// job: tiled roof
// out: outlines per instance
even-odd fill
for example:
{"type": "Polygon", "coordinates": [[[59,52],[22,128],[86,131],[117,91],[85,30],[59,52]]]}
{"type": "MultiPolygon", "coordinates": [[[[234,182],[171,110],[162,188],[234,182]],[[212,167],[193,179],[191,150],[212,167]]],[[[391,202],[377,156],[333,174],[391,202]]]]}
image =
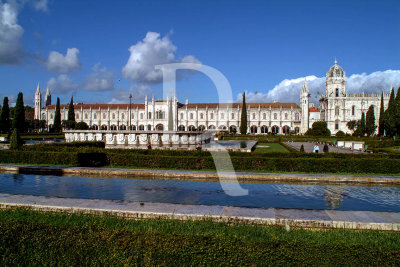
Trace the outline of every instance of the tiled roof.
{"type": "MultiPolygon", "coordinates": [[[[278,108],[289,109],[291,108],[296,109],[300,107],[295,103],[284,103],[276,102],[274,103],[246,103],[247,107],[250,108],[259,108],[257,107],[266,108],[278,108]]],[[[186,106],[189,108],[207,108],[205,107],[211,108],[215,108],[219,106],[221,108],[225,108],[228,106],[235,108],[239,107],[241,108],[243,103],[194,103],[191,103],[184,105],[180,108],[185,108],[186,106]]]]}
{"type": "MultiPolygon", "coordinates": [[[[129,109],[130,104],[74,104],[74,109],[79,111],[82,107],[84,109],[88,109],[92,108],[92,110],[98,109],[101,108],[102,110],[110,108],[111,109],[117,109],[124,110],[129,109]]],[[[131,108],[132,110],[137,108],[142,109],[146,108],[144,104],[131,104],[131,108]]],[[[42,108],[45,109],[55,109],[56,105],[49,105],[45,107],[42,108]]],[[[70,105],[60,105],[60,109],[68,109],[70,105]]]]}
{"type": "Polygon", "coordinates": [[[320,112],[320,110],[318,110],[318,109],[314,107],[310,107],[309,110],[309,112],[320,112]]]}

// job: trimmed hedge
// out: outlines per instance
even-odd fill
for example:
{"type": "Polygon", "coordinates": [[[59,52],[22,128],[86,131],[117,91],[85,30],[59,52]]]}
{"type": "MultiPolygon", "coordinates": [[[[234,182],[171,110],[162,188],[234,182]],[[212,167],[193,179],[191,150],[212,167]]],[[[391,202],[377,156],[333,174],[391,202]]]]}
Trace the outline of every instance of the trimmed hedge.
{"type": "Polygon", "coordinates": [[[78,165],[78,156],[77,158],[78,153],[71,152],[67,153],[56,152],[38,151],[26,151],[6,150],[2,150],[0,153],[0,163],[12,163],[35,164],[41,164],[64,165],[78,165]]]}

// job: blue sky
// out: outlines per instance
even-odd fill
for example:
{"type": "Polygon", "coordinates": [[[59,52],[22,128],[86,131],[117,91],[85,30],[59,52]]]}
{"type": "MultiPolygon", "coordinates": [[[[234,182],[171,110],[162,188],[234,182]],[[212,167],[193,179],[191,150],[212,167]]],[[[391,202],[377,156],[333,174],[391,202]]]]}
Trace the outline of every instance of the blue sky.
{"type": "MultiPolygon", "coordinates": [[[[159,74],[152,65],[175,62],[186,62],[201,63],[215,68],[222,72],[230,82],[235,101],[241,92],[248,91],[248,101],[257,102],[279,101],[284,102],[297,102],[302,81],[306,78],[315,101],[324,90],[324,76],[336,58],[347,74],[349,92],[378,92],[400,86],[400,1],[186,1],[70,1],[32,0],[8,1],[0,0],[0,97],[9,96],[12,101],[18,92],[23,91],[26,104],[31,104],[38,81],[43,92],[49,85],[54,100],[58,95],[63,103],[67,103],[73,94],[76,102],[95,103],[127,103],[129,94],[133,94],[134,102],[142,103],[144,96],[154,94],[156,99],[162,98],[162,88],[159,74]]],[[[177,85],[178,98],[183,103],[186,97],[191,102],[218,102],[216,90],[210,79],[201,73],[184,73],[177,85]]]]}

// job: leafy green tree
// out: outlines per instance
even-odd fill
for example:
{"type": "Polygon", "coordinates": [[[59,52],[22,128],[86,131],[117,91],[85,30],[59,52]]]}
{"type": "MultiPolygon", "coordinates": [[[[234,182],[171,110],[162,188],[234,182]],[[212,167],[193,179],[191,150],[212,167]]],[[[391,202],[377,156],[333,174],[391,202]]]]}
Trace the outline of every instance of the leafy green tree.
{"type": "Polygon", "coordinates": [[[375,120],[374,109],[373,105],[371,105],[368,110],[366,116],[365,129],[365,133],[368,135],[366,136],[370,136],[374,134],[376,129],[375,120]]]}
{"type": "Polygon", "coordinates": [[[84,122],[78,122],[76,125],[75,129],[78,130],[88,130],[89,128],[88,124],[84,122]]]}
{"type": "Polygon", "coordinates": [[[383,137],[385,129],[384,122],[384,111],[385,113],[384,104],[383,93],[382,91],[381,97],[380,110],[379,118],[378,135],[383,137]]]}
{"type": "Polygon", "coordinates": [[[18,130],[19,133],[23,133],[25,129],[24,130],[25,124],[25,111],[24,107],[23,96],[22,92],[19,92],[18,95],[16,104],[14,112],[14,116],[12,126],[13,128],[18,130]]]}
{"type": "Polygon", "coordinates": [[[341,131],[339,131],[334,135],[337,137],[344,137],[345,135],[345,133],[344,132],[340,130],[341,131]]]}
{"type": "Polygon", "coordinates": [[[394,92],[393,87],[391,90],[388,106],[384,114],[384,124],[385,128],[386,136],[393,137],[391,136],[395,135],[396,130],[394,129],[396,128],[395,115],[396,110],[395,105],[396,107],[394,92]]]}
{"type": "Polygon", "coordinates": [[[240,133],[244,135],[247,133],[247,110],[245,97],[245,93],[244,91],[243,96],[242,109],[241,116],[240,133]]]}
{"type": "Polygon", "coordinates": [[[59,131],[60,133],[62,129],[61,124],[61,119],[60,104],[60,100],[61,99],[57,98],[56,108],[55,112],[54,125],[54,131],[58,133],[59,131]]]}
{"type": "Polygon", "coordinates": [[[0,117],[0,131],[6,133],[8,133],[9,132],[11,127],[10,118],[10,112],[8,102],[8,97],[4,97],[3,104],[0,117]]]}
{"type": "Polygon", "coordinates": [[[356,129],[359,123],[359,121],[355,120],[350,120],[352,121],[348,121],[346,125],[347,125],[348,129],[352,130],[353,131],[356,129]]]}
{"type": "Polygon", "coordinates": [[[17,129],[14,129],[14,130],[10,138],[10,149],[19,149],[23,144],[23,143],[22,139],[21,139],[17,129]]]}
{"type": "Polygon", "coordinates": [[[317,121],[312,124],[312,128],[306,131],[305,135],[312,136],[331,136],[331,132],[330,131],[327,127],[327,123],[324,121],[317,121]]]}

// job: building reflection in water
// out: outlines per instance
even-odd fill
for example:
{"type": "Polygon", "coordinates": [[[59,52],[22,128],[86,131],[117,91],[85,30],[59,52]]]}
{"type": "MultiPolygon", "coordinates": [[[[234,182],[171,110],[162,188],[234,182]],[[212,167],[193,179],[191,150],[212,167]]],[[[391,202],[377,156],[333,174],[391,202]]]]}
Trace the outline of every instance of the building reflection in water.
{"type": "Polygon", "coordinates": [[[328,186],[324,186],[325,191],[324,196],[325,201],[327,206],[332,207],[330,208],[334,209],[338,208],[341,204],[342,203],[345,189],[344,186],[326,185],[328,186]]]}

